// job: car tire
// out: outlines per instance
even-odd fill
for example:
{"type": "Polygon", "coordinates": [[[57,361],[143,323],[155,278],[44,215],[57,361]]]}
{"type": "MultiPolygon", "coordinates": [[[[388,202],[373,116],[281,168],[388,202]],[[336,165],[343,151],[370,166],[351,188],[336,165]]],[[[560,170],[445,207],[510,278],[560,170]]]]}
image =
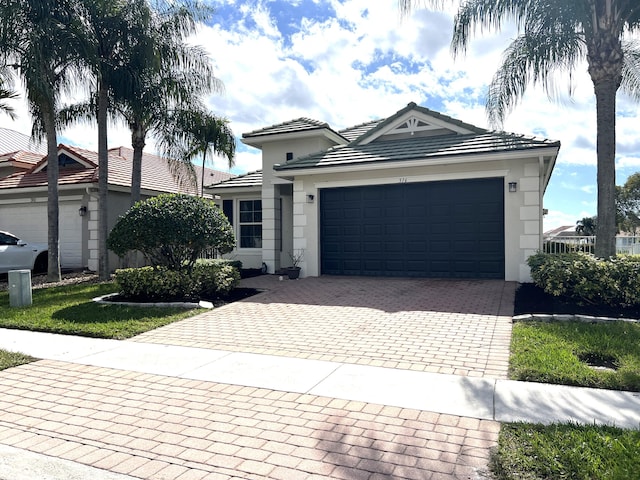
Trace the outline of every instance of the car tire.
{"type": "Polygon", "coordinates": [[[33,273],[35,274],[46,273],[48,270],[48,252],[43,252],[39,254],[34,263],[33,273]]]}

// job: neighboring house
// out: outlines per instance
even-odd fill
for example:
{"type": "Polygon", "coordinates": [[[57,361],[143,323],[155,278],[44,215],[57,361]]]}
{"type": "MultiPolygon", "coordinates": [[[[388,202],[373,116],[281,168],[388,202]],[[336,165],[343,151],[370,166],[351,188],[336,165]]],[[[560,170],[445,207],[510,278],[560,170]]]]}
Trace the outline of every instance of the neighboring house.
{"type": "MultiPolygon", "coordinates": [[[[98,153],[62,144],[58,148],[59,176],[60,242],[61,264],[62,268],[86,268],[96,272],[98,265],[98,153]]],[[[9,231],[30,242],[47,242],[47,159],[45,155],[19,151],[0,156],[0,230],[9,231]]],[[[111,230],[119,216],[129,209],[133,149],[121,147],[109,150],[109,166],[108,223],[111,230]]],[[[143,153],[141,194],[143,199],[163,193],[185,193],[197,195],[200,189],[180,183],[174,178],[165,159],[154,155],[143,153]]],[[[205,173],[206,183],[213,183],[229,179],[234,175],[206,168],[205,173]]],[[[109,265],[113,268],[119,266],[118,258],[112,254],[109,265]]],[[[196,167],[199,182],[202,167],[196,167]]]]}
{"type": "Polygon", "coordinates": [[[571,225],[567,226],[563,226],[544,232],[544,237],[548,239],[554,237],[573,237],[578,235],[576,232],[576,225],[571,225]]]}
{"type": "Polygon", "coordinates": [[[528,281],[531,275],[525,259],[542,247],[542,198],[552,172],[560,146],[560,142],[507,133],[487,131],[411,103],[392,116],[339,131],[322,122],[303,118],[245,133],[242,142],[262,150],[262,170],[214,185],[207,190],[220,197],[225,212],[233,224],[238,241],[236,250],[229,255],[240,260],[247,267],[260,267],[263,262],[271,273],[291,264],[290,255],[304,253],[301,264],[303,276],[334,275],[354,275],[505,279],[511,281],[528,281]]]}

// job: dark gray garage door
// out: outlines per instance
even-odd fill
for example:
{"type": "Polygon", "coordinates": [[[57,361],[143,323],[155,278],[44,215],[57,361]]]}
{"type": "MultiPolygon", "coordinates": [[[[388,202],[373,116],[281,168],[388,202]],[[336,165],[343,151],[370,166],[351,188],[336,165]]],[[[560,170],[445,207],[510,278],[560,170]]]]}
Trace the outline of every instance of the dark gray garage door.
{"type": "Polygon", "coordinates": [[[504,278],[504,187],[502,178],[466,180],[323,189],[320,193],[321,225],[321,270],[323,274],[462,278],[504,278]]]}

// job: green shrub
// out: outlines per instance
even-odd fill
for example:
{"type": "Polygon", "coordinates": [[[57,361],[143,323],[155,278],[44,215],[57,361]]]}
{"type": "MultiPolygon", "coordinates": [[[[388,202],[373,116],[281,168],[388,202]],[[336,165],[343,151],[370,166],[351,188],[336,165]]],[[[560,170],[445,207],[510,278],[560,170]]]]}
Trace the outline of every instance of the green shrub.
{"type": "Polygon", "coordinates": [[[198,259],[196,264],[212,264],[229,265],[238,269],[241,270],[243,265],[241,260],[234,259],[217,258],[215,259],[198,259]]]}
{"type": "Polygon", "coordinates": [[[161,301],[178,301],[194,299],[197,290],[197,286],[191,275],[164,267],[142,267],[116,270],[114,277],[115,281],[119,288],[119,292],[124,298],[140,301],[156,302],[161,301]]]}
{"type": "Polygon", "coordinates": [[[207,261],[209,262],[198,262],[194,268],[193,273],[193,277],[195,281],[198,294],[201,298],[214,298],[224,296],[237,286],[240,280],[240,274],[238,269],[229,263],[207,261]]]}
{"type": "Polygon", "coordinates": [[[121,257],[128,252],[139,250],[151,266],[161,266],[173,270],[191,270],[202,251],[213,247],[222,253],[230,252],[235,244],[233,230],[226,217],[212,201],[198,197],[175,194],[163,194],[135,204],[130,210],[120,217],[109,235],[107,242],[108,248],[121,257]]]}
{"type": "Polygon", "coordinates": [[[555,296],[565,296],[584,304],[598,304],[616,306],[631,306],[640,304],[640,258],[636,256],[620,256],[605,260],[599,259],[587,254],[581,253],[551,254],[538,253],[527,260],[534,283],[548,293],[555,296]]]}
{"type": "Polygon", "coordinates": [[[225,296],[238,285],[240,278],[239,270],[228,263],[216,261],[207,261],[205,262],[198,262],[191,272],[171,270],[164,267],[147,267],[116,270],[114,277],[119,289],[119,293],[124,297],[132,300],[149,302],[212,299],[225,296]]]}

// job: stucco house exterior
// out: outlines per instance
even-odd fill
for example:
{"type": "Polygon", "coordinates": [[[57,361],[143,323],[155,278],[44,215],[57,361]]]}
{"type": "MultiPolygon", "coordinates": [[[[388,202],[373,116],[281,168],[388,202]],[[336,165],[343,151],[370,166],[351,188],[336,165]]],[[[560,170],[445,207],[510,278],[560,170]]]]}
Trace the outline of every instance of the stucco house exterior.
{"type": "MultiPolygon", "coordinates": [[[[59,144],[58,148],[59,180],[60,261],[63,268],[98,270],[98,153],[69,145],[59,144]]],[[[42,154],[19,150],[0,155],[0,230],[8,231],[28,241],[47,243],[47,156],[42,154]]],[[[118,219],[130,206],[130,193],[133,150],[125,147],[109,149],[108,208],[108,225],[109,231],[118,219]]],[[[144,152],[142,166],[141,198],[145,199],[163,193],[176,193],[199,194],[199,188],[177,180],[172,174],[166,159],[144,152]]],[[[231,174],[206,168],[205,173],[205,183],[215,183],[231,178],[231,174]]],[[[110,268],[117,268],[120,264],[118,256],[110,254],[110,268]]],[[[201,167],[196,167],[198,182],[200,181],[201,167]]]]}
{"type": "Polygon", "coordinates": [[[401,276],[457,278],[493,278],[511,281],[530,281],[530,272],[525,260],[542,246],[543,195],[553,170],[560,146],[559,142],[522,135],[485,130],[411,103],[389,117],[337,131],[324,122],[301,118],[243,134],[242,142],[262,150],[262,169],[211,186],[208,190],[219,199],[236,232],[237,248],[229,256],[241,260],[246,268],[265,266],[270,274],[291,264],[290,256],[302,253],[301,276],[339,275],[401,276]]]}

